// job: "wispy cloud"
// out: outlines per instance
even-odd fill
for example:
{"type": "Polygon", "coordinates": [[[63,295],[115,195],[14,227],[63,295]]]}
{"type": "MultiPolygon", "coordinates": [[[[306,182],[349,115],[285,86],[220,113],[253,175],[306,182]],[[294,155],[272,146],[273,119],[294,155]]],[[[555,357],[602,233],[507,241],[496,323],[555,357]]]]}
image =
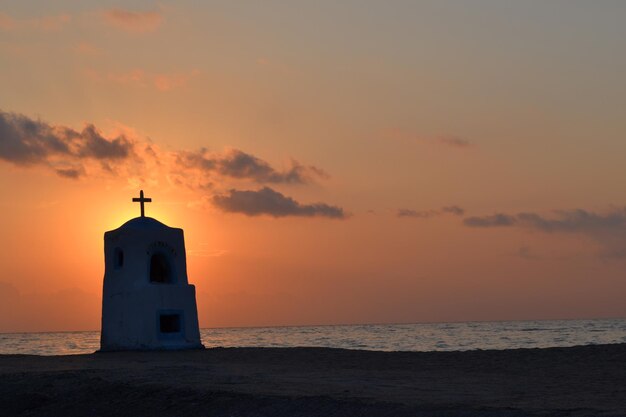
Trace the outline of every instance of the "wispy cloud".
{"type": "Polygon", "coordinates": [[[543,258],[538,254],[534,253],[529,246],[525,245],[520,247],[515,255],[525,260],[539,260],[543,258]]]}
{"type": "Polygon", "coordinates": [[[68,168],[64,169],[60,168],[59,169],[55,169],[55,171],[59,176],[67,178],[76,179],[83,175],[84,171],[81,166],[81,168],[68,168]]]}
{"type": "Polygon", "coordinates": [[[383,130],[381,133],[384,138],[396,141],[408,143],[417,143],[435,145],[461,149],[466,149],[475,147],[475,144],[465,138],[454,135],[448,135],[448,134],[433,136],[421,135],[403,130],[399,128],[389,128],[383,130]]]}
{"type": "Polygon", "coordinates": [[[90,43],[85,41],[81,41],[76,44],[72,49],[76,54],[85,56],[89,56],[94,57],[102,54],[104,52],[94,45],[90,43]]]}
{"type": "Polygon", "coordinates": [[[439,214],[437,210],[425,210],[420,211],[409,209],[398,209],[397,213],[397,217],[418,218],[429,218],[439,214]]]}
{"type": "MultiPolygon", "coordinates": [[[[95,12],[96,18],[100,18],[105,24],[127,32],[138,33],[146,33],[156,31],[162,24],[164,20],[163,14],[159,11],[135,11],[118,8],[95,12]]],[[[73,19],[72,15],[65,13],[35,17],[19,18],[10,15],[0,11],[0,32],[34,31],[45,32],[53,32],[61,30],[71,23],[73,19]]],[[[84,16],[94,17],[94,12],[87,12],[84,16]]],[[[80,20],[81,16],[75,16],[80,20]]]]}
{"type": "Polygon", "coordinates": [[[446,214],[450,214],[458,216],[462,216],[465,212],[465,210],[458,206],[454,205],[452,206],[445,206],[439,209],[423,210],[402,209],[398,209],[397,214],[398,217],[413,218],[429,218],[446,214]]]}
{"type": "Polygon", "coordinates": [[[473,146],[469,140],[458,137],[452,136],[442,136],[434,139],[436,142],[447,146],[459,148],[467,148],[473,146]]]}
{"type": "Polygon", "coordinates": [[[464,220],[464,224],[469,227],[480,228],[517,227],[545,233],[579,235],[590,238],[599,243],[605,248],[602,256],[617,257],[626,257],[626,207],[621,208],[614,208],[603,213],[594,212],[582,209],[562,210],[553,211],[551,217],[532,212],[523,212],[515,214],[508,214],[500,213],[493,215],[478,217],[469,217],[464,220]]]}
{"type": "Polygon", "coordinates": [[[98,82],[108,82],[116,84],[127,85],[143,88],[153,88],[160,91],[166,92],[187,86],[190,80],[199,75],[200,71],[195,69],[190,71],[174,73],[154,73],[146,71],[142,69],[137,68],[132,70],[123,72],[114,72],[102,73],[96,70],[92,69],[86,71],[86,75],[91,79],[98,82]]]}
{"type": "Polygon", "coordinates": [[[442,207],[440,211],[443,213],[447,213],[459,216],[462,216],[465,212],[466,211],[462,208],[454,205],[455,206],[448,206],[442,207]]]}
{"type": "Polygon", "coordinates": [[[560,232],[569,233],[606,232],[626,227],[626,208],[619,208],[602,214],[589,211],[583,209],[563,210],[555,210],[550,218],[537,213],[529,212],[524,212],[513,215],[500,213],[492,216],[476,217],[469,217],[464,220],[465,225],[473,227],[492,227],[515,226],[526,227],[549,233],[556,233],[560,232]]]}
{"type": "Polygon", "coordinates": [[[469,217],[463,220],[465,225],[471,227],[494,227],[513,226],[518,220],[513,216],[501,213],[497,213],[497,214],[479,217],[480,216],[469,217]]]}
{"type": "Polygon", "coordinates": [[[346,219],[347,215],[342,208],[323,203],[307,204],[302,204],[293,199],[282,194],[268,187],[264,187],[256,191],[250,190],[243,191],[232,189],[225,194],[221,195],[215,195],[212,202],[220,209],[226,212],[242,213],[249,216],[268,215],[274,217],[299,216],[304,217],[324,217],[336,219],[346,219]]]}
{"type": "Polygon", "coordinates": [[[0,12],[0,30],[7,31],[13,29],[15,25],[15,21],[8,15],[4,13],[0,12]]]}
{"type": "Polygon", "coordinates": [[[163,22],[163,17],[161,13],[157,11],[135,11],[120,9],[111,9],[102,12],[102,19],[108,24],[114,27],[130,32],[141,33],[152,32],[157,30],[163,22]]]}
{"type": "Polygon", "coordinates": [[[64,14],[44,16],[31,18],[21,19],[14,18],[7,14],[0,12],[0,31],[8,32],[8,31],[31,30],[45,32],[50,32],[62,30],[72,19],[69,14],[64,14]]]}

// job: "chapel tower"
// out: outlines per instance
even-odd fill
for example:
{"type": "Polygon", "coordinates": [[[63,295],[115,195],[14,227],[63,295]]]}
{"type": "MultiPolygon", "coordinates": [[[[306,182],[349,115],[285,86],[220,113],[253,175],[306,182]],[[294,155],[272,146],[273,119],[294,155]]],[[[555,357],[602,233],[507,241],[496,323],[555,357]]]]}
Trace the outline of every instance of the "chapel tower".
{"type": "Polygon", "coordinates": [[[139,202],[141,206],[141,216],[130,220],[117,229],[106,232],[104,236],[105,268],[103,291],[101,345],[100,351],[131,350],[178,349],[203,348],[200,339],[194,286],[188,283],[183,229],[169,227],[153,218],[145,217],[144,204],[152,200],[145,197],[142,189],[139,198],[133,198],[133,202],[139,202]]]}

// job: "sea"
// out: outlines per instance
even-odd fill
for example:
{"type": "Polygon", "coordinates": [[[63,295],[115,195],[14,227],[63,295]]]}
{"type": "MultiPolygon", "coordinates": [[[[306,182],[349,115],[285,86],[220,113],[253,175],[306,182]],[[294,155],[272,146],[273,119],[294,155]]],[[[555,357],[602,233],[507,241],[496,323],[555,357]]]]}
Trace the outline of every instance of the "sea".
{"type": "MultiPolygon", "coordinates": [[[[472,350],[563,347],[581,345],[626,343],[626,319],[594,319],[590,320],[558,320],[435,323],[302,326],[231,328],[211,328],[201,329],[201,338],[205,347],[321,347],[386,351],[457,351],[472,350]]],[[[94,353],[99,347],[100,331],[78,331],[70,332],[14,333],[0,333],[0,354],[59,355],[94,353]]]]}

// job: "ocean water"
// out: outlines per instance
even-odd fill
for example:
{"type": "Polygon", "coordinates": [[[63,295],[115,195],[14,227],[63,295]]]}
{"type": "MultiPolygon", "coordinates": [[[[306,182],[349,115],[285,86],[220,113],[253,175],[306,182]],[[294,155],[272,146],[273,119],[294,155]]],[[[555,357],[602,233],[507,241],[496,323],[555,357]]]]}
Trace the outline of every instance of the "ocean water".
{"type": "MultiPolygon", "coordinates": [[[[439,351],[560,347],[595,344],[626,343],[626,319],[599,319],[593,320],[510,321],[415,324],[363,325],[309,326],[201,329],[202,342],[207,347],[284,347],[307,346],[388,351],[439,351]]],[[[62,355],[92,353],[99,348],[99,331],[83,331],[79,332],[11,333],[0,334],[0,354],[62,355]]]]}

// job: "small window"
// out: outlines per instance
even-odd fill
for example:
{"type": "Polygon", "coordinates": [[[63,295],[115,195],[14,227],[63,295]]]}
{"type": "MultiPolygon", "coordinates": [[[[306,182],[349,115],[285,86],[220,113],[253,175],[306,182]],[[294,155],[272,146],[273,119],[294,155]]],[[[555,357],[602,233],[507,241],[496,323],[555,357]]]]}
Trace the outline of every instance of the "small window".
{"type": "Polygon", "coordinates": [[[174,282],[172,271],[169,261],[165,254],[161,253],[156,253],[151,256],[149,276],[152,283],[163,283],[168,284],[174,282]]]}
{"type": "Polygon", "coordinates": [[[115,248],[114,255],[114,265],[115,269],[119,269],[123,267],[124,261],[124,253],[122,249],[118,247],[119,248],[115,248]]]}
{"type": "Polygon", "coordinates": [[[180,314],[161,314],[159,324],[159,329],[161,333],[180,333],[181,323],[180,314]]]}

